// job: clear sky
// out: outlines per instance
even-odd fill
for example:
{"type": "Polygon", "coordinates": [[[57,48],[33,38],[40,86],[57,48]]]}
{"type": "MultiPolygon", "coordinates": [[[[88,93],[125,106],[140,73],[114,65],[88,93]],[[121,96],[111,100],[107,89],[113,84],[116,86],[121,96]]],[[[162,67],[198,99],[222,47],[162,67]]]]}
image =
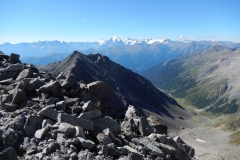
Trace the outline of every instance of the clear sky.
{"type": "Polygon", "coordinates": [[[0,17],[0,44],[7,42],[13,43],[26,42],[33,42],[46,40],[75,41],[96,41],[100,39],[108,39],[113,36],[118,36],[123,39],[128,38],[144,39],[147,38],[168,38],[172,40],[181,40],[185,39],[192,40],[210,40],[214,41],[223,40],[240,42],[240,0],[0,0],[0,6],[1,10],[0,17]]]}

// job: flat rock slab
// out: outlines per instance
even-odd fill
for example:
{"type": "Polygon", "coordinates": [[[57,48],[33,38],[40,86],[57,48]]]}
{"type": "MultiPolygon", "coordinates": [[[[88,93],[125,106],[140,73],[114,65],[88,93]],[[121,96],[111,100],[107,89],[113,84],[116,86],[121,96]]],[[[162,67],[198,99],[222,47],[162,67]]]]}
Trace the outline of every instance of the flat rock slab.
{"type": "Polygon", "coordinates": [[[25,69],[21,71],[16,79],[17,80],[23,80],[25,78],[29,78],[33,76],[33,72],[29,69],[25,69]]]}
{"type": "Polygon", "coordinates": [[[45,108],[40,111],[39,112],[40,115],[45,116],[55,121],[58,121],[57,117],[58,119],[58,112],[52,108],[50,107],[46,107],[48,108],[45,108]]]}
{"type": "Polygon", "coordinates": [[[37,129],[37,125],[41,123],[42,123],[43,119],[42,117],[38,116],[34,116],[30,115],[32,116],[28,117],[24,126],[25,135],[26,134],[29,138],[30,137],[34,134],[37,129]]]}
{"type": "Polygon", "coordinates": [[[78,117],[79,118],[90,120],[91,120],[101,117],[102,114],[100,110],[96,110],[92,111],[86,112],[80,114],[78,117]]]}
{"type": "Polygon", "coordinates": [[[49,84],[44,85],[39,88],[39,92],[44,93],[53,93],[54,92],[55,93],[59,90],[60,86],[59,82],[58,81],[55,81],[51,82],[47,83],[49,84]]]}
{"type": "Polygon", "coordinates": [[[23,65],[19,63],[15,64],[13,64],[7,67],[8,68],[0,69],[1,72],[10,72],[14,71],[23,70],[24,69],[24,65],[23,65]]]}
{"type": "Polygon", "coordinates": [[[60,129],[58,130],[64,133],[64,134],[68,136],[72,134],[76,131],[74,126],[71,125],[67,123],[60,123],[58,127],[60,129]]]}
{"type": "Polygon", "coordinates": [[[39,130],[38,129],[35,133],[35,137],[38,139],[41,139],[49,129],[49,127],[44,127],[46,128],[43,128],[39,130]]]}
{"type": "Polygon", "coordinates": [[[32,79],[26,88],[26,91],[29,92],[33,92],[34,91],[35,93],[35,90],[40,88],[41,86],[45,85],[45,83],[39,79],[37,78],[33,78],[35,79],[32,79]]]}
{"type": "Polygon", "coordinates": [[[106,116],[107,117],[95,119],[93,120],[95,127],[96,131],[98,132],[102,132],[104,129],[109,128],[113,133],[118,135],[119,134],[121,133],[121,128],[119,123],[110,117],[106,116]]]}
{"type": "Polygon", "coordinates": [[[89,130],[94,131],[94,123],[91,121],[75,117],[67,114],[61,113],[59,113],[58,116],[57,120],[62,123],[63,122],[68,123],[74,126],[78,126],[85,130],[89,130]]]}
{"type": "Polygon", "coordinates": [[[137,145],[145,146],[146,147],[150,150],[152,155],[157,156],[163,157],[164,155],[164,154],[161,149],[160,150],[156,144],[157,142],[154,141],[145,137],[141,138],[136,138],[132,139],[132,142],[137,145]]]}
{"type": "Polygon", "coordinates": [[[78,138],[80,143],[82,147],[86,148],[87,149],[93,149],[95,147],[95,143],[93,141],[84,139],[85,138],[79,137],[78,138]]]}
{"type": "Polygon", "coordinates": [[[102,148],[103,153],[106,157],[109,156],[115,156],[126,155],[130,152],[129,151],[127,148],[121,147],[117,147],[114,143],[110,143],[112,144],[104,145],[102,148]]]}

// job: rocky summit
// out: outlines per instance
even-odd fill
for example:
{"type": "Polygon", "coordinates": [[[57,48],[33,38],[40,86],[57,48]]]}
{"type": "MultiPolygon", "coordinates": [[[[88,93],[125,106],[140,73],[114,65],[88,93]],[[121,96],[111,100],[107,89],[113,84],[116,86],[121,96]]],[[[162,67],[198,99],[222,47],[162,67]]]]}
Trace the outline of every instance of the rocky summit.
{"type": "Polygon", "coordinates": [[[117,118],[109,113],[109,108],[116,88],[115,88],[103,81],[94,81],[85,83],[78,77],[71,74],[54,78],[51,74],[44,72],[40,72],[35,66],[21,63],[17,54],[6,55],[1,52],[0,57],[0,160],[5,160],[9,159],[14,160],[20,159],[31,160],[36,159],[43,160],[73,160],[78,159],[95,160],[110,160],[114,159],[131,160],[150,160],[154,159],[159,160],[189,160],[194,158],[194,149],[188,145],[179,137],[170,138],[167,134],[168,127],[157,117],[152,115],[148,117],[144,116],[137,110],[135,106],[129,104],[123,114],[117,118]]]}
{"type": "Polygon", "coordinates": [[[154,115],[161,118],[170,127],[183,127],[183,123],[185,122],[177,117],[182,117],[185,119],[189,118],[191,115],[182,108],[178,104],[174,99],[157,89],[150,81],[136,73],[112,61],[106,56],[99,54],[95,54],[85,55],[75,50],[71,55],[61,62],[52,63],[43,68],[40,68],[40,70],[47,72],[57,79],[65,79],[71,75],[74,75],[77,81],[80,81],[86,83],[90,83],[94,81],[102,81],[110,85],[113,90],[112,98],[110,100],[108,110],[108,114],[113,117],[117,119],[123,117],[126,110],[129,105],[133,105],[144,117],[148,117],[150,115],[154,115]]]}

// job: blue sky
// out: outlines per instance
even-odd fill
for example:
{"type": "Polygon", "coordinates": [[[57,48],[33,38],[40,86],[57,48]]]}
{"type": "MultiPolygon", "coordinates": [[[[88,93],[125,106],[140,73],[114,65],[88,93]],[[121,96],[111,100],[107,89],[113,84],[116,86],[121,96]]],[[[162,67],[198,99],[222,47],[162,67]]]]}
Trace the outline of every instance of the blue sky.
{"type": "Polygon", "coordinates": [[[240,0],[147,0],[37,0],[0,0],[1,11],[0,18],[1,19],[0,30],[0,44],[7,42],[13,43],[26,42],[33,42],[47,40],[74,41],[96,41],[100,39],[108,39],[113,36],[118,36],[123,39],[128,38],[135,38],[139,39],[152,38],[168,38],[174,40],[210,40],[215,41],[222,40],[240,42],[240,0]]]}

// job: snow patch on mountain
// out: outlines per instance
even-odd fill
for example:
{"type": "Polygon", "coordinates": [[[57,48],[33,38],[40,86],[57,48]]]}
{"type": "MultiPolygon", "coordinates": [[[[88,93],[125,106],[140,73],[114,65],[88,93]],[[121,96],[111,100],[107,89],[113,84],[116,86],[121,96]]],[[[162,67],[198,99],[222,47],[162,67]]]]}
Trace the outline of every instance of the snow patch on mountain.
{"type": "Polygon", "coordinates": [[[148,41],[147,44],[159,43],[163,43],[165,39],[152,39],[148,41]]]}
{"type": "Polygon", "coordinates": [[[106,43],[106,40],[102,39],[98,40],[100,41],[96,41],[100,44],[98,45],[102,45],[106,43]]]}

